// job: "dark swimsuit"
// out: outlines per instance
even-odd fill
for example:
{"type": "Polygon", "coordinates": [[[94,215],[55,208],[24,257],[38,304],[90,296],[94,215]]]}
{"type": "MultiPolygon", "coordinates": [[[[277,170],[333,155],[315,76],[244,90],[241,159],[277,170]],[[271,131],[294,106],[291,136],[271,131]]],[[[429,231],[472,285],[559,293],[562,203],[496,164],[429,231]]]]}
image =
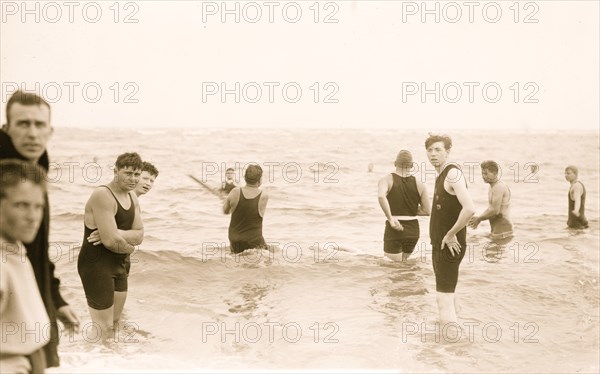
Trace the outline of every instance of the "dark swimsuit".
{"type": "MultiPolygon", "coordinates": [[[[417,188],[416,180],[414,176],[402,177],[395,173],[392,173],[393,179],[393,185],[386,197],[390,207],[392,216],[416,216],[419,202],[421,198],[417,188]]],[[[420,231],[418,219],[402,221],[403,230],[399,231],[392,228],[387,220],[385,221],[384,242],[384,252],[392,254],[405,253],[412,253],[419,238],[420,231]]]]}
{"type": "Polygon", "coordinates": [[[583,191],[581,197],[579,213],[580,215],[579,217],[575,216],[572,212],[575,206],[575,201],[571,199],[570,194],[571,189],[569,189],[568,196],[568,219],[567,224],[569,228],[573,228],[580,229],[588,227],[588,221],[585,215],[585,209],[586,191],[585,187],[582,182],[577,181],[582,185],[583,191]]]}
{"type": "Polygon", "coordinates": [[[256,248],[265,248],[266,244],[262,234],[262,229],[263,217],[260,216],[258,206],[262,192],[252,199],[245,198],[241,188],[240,193],[239,201],[231,217],[229,228],[229,237],[231,248],[231,252],[236,254],[242,252],[247,249],[256,248]]]}
{"type": "MultiPolygon", "coordinates": [[[[114,292],[126,292],[128,288],[128,284],[127,280],[129,272],[130,263],[129,254],[121,254],[113,252],[102,245],[94,245],[88,242],[87,238],[93,231],[98,230],[89,228],[84,224],[84,237],[78,259],[78,270],[89,306],[94,309],[99,310],[110,308],[114,303],[114,292]]],[[[130,207],[128,210],[124,209],[112,191],[108,186],[100,186],[108,188],[111,193],[117,202],[118,209],[115,215],[115,219],[118,229],[123,230],[131,230],[135,216],[135,205],[129,193],[130,207]]]]}
{"type": "Polygon", "coordinates": [[[436,288],[437,292],[451,293],[455,292],[458,279],[458,271],[460,263],[467,251],[466,240],[466,227],[462,229],[456,234],[460,247],[460,253],[453,256],[448,247],[441,248],[441,243],[444,237],[455,224],[462,209],[462,206],[455,195],[449,194],[444,187],[444,182],[449,171],[458,166],[449,164],[436,179],[432,209],[430,221],[430,234],[433,253],[432,254],[433,266],[436,279],[436,288]]]}

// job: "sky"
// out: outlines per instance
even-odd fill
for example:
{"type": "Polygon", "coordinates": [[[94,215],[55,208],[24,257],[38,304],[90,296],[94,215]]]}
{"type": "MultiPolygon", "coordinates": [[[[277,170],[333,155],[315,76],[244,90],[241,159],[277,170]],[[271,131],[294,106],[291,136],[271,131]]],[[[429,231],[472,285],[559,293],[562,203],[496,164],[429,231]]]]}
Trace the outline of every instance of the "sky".
{"type": "Polygon", "coordinates": [[[522,131],[598,130],[600,119],[599,1],[511,1],[481,2],[341,1],[150,1],[42,2],[0,1],[2,11],[0,44],[1,118],[5,123],[5,103],[16,88],[39,92],[52,103],[54,126],[89,128],[161,128],[168,127],[205,128],[353,128],[517,130],[522,131]]]}

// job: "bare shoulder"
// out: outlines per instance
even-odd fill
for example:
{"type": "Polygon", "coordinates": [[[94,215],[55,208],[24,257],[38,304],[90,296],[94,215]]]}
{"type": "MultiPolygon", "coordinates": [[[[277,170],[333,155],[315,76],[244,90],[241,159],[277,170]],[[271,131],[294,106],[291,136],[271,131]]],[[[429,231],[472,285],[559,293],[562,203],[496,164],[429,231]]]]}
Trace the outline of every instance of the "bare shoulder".
{"type": "Polygon", "coordinates": [[[111,201],[115,201],[109,189],[105,187],[98,187],[96,188],[95,188],[90,197],[89,202],[96,204],[97,203],[106,203],[111,201]]]}
{"type": "Polygon", "coordinates": [[[135,206],[139,208],[140,207],[139,200],[138,196],[133,192],[129,192],[130,197],[131,196],[133,203],[134,201],[135,206]]]}
{"type": "Polygon", "coordinates": [[[509,190],[508,186],[504,183],[503,182],[499,182],[494,186],[492,188],[492,193],[504,193],[508,191],[509,190]]]}
{"type": "Polygon", "coordinates": [[[379,183],[388,183],[393,182],[393,177],[391,173],[389,173],[387,174],[379,180],[379,183]]]}
{"type": "Polygon", "coordinates": [[[462,180],[464,177],[463,171],[459,168],[458,167],[454,167],[449,170],[446,177],[446,181],[450,183],[456,183],[462,180]]]}

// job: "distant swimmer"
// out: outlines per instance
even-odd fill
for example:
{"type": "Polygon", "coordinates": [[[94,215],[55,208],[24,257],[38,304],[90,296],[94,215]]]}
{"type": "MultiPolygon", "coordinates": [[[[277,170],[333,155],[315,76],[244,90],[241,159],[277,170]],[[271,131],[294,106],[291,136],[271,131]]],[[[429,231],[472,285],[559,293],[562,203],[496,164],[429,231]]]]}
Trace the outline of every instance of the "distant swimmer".
{"type": "Polygon", "coordinates": [[[222,184],[220,191],[228,195],[236,186],[235,181],[235,169],[231,168],[227,168],[225,175],[225,180],[222,184]]]}
{"type": "Polygon", "coordinates": [[[368,166],[368,172],[370,173],[374,171],[374,165],[373,163],[369,163],[368,166]]]}
{"type": "Polygon", "coordinates": [[[565,178],[571,185],[568,194],[568,219],[567,224],[569,228],[581,229],[588,227],[588,221],[585,216],[585,210],[586,190],[584,185],[578,179],[578,167],[570,165],[565,168],[565,178]]]}
{"type": "Polygon", "coordinates": [[[223,207],[224,214],[231,214],[231,218],[229,228],[229,237],[232,253],[236,254],[242,252],[247,249],[258,248],[267,248],[262,231],[263,218],[265,213],[268,200],[268,194],[260,189],[263,172],[261,166],[252,164],[248,166],[245,172],[244,178],[246,183],[245,187],[234,187],[225,200],[223,207]]]}
{"type": "Polygon", "coordinates": [[[467,249],[466,242],[466,226],[474,212],[473,202],[467,189],[466,180],[462,171],[456,164],[450,163],[448,159],[452,146],[452,141],[450,137],[443,135],[430,135],[425,142],[428,159],[438,174],[435,184],[430,223],[430,235],[432,247],[432,259],[436,282],[437,299],[440,323],[457,322],[455,303],[455,291],[458,281],[459,267],[467,249]]]}
{"type": "Polygon", "coordinates": [[[83,286],[92,320],[101,330],[103,338],[108,338],[113,327],[119,320],[127,297],[129,268],[130,264],[129,256],[142,241],[144,232],[139,203],[136,195],[132,193],[139,181],[143,162],[137,153],[126,153],[119,156],[116,161],[113,181],[95,189],[85,206],[84,221],[84,237],[78,260],[78,270],[83,286]],[[101,240],[101,245],[95,245],[88,240],[91,233],[97,229],[101,240]]]}
{"type": "Polygon", "coordinates": [[[152,164],[148,162],[143,162],[141,171],[140,180],[134,190],[135,194],[139,197],[149,192],[152,188],[157,177],[159,173],[157,168],[152,164]]]}
{"type": "Polygon", "coordinates": [[[475,229],[481,221],[490,220],[491,234],[492,240],[501,244],[506,244],[508,239],[513,236],[513,226],[509,217],[511,194],[509,187],[498,178],[499,165],[493,161],[485,161],[481,163],[483,181],[490,185],[488,193],[488,200],[489,206],[481,215],[472,217],[469,222],[469,227],[475,229]]]}
{"type": "Polygon", "coordinates": [[[395,261],[406,261],[415,248],[420,235],[420,230],[417,215],[430,215],[430,205],[425,185],[410,172],[413,167],[412,154],[406,150],[401,150],[397,156],[395,163],[396,170],[382,178],[378,184],[378,200],[386,219],[384,235],[384,252],[386,256],[395,261]]]}

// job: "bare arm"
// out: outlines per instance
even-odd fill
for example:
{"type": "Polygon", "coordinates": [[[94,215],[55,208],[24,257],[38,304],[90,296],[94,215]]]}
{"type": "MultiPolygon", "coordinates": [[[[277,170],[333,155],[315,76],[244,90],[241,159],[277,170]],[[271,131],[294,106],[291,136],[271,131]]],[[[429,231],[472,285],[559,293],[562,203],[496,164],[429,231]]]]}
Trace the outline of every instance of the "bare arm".
{"type": "Polygon", "coordinates": [[[417,182],[417,186],[421,197],[420,204],[417,211],[417,215],[422,216],[429,216],[431,213],[431,206],[429,201],[426,187],[422,182],[418,181],[417,182]]]}
{"type": "Polygon", "coordinates": [[[114,214],[116,202],[108,190],[99,188],[93,192],[89,202],[94,221],[101,239],[102,244],[108,249],[116,253],[127,254],[132,253],[135,249],[133,245],[129,244],[120,234],[115,221],[114,214]]]}
{"type": "Polygon", "coordinates": [[[571,197],[574,201],[574,208],[572,212],[574,214],[579,217],[579,212],[581,205],[581,197],[583,193],[583,191],[582,187],[580,183],[575,183],[571,191],[571,197]]]}
{"type": "Polygon", "coordinates": [[[455,235],[466,226],[469,220],[475,212],[473,203],[467,189],[465,180],[462,171],[455,168],[448,173],[445,183],[446,181],[448,183],[455,194],[462,207],[461,211],[454,226],[448,231],[447,236],[455,235]]]}
{"type": "Polygon", "coordinates": [[[456,235],[461,229],[465,227],[474,213],[473,203],[467,189],[465,180],[462,171],[455,168],[449,171],[444,182],[444,187],[449,193],[453,191],[462,207],[456,222],[443,238],[441,244],[441,249],[443,249],[447,246],[452,256],[460,254],[461,250],[461,246],[456,235]]]}
{"type": "Polygon", "coordinates": [[[259,200],[258,211],[259,209],[259,215],[263,218],[266,211],[267,203],[268,203],[269,195],[264,191],[263,191],[259,200]]]}
{"type": "Polygon", "coordinates": [[[223,204],[223,212],[224,214],[228,214],[232,213],[235,209],[239,200],[240,188],[242,187],[235,187],[229,194],[225,199],[224,203],[223,204]]]}
{"type": "Polygon", "coordinates": [[[378,184],[378,201],[381,208],[385,216],[388,221],[392,221],[393,218],[391,213],[391,209],[388,201],[386,197],[391,188],[390,181],[390,176],[388,175],[380,180],[378,184]]]}
{"type": "Polygon", "coordinates": [[[132,201],[135,206],[135,217],[131,229],[127,230],[118,230],[119,234],[130,244],[135,246],[141,244],[143,240],[144,232],[142,220],[141,215],[141,210],[138,199],[136,195],[129,193],[132,197],[132,201]]]}
{"type": "Polygon", "coordinates": [[[378,184],[378,200],[380,205],[387,220],[392,228],[399,231],[403,231],[403,227],[398,220],[393,218],[387,197],[386,197],[390,190],[393,185],[393,179],[391,175],[387,175],[387,176],[381,179],[378,184]]]}
{"type": "Polygon", "coordinates": [[[490,203],[487,209],[478,217],[475,219],[480,222],[488,219],[494,216],[500,214],[501,210],[502,201],[505,193],[507,192],[507,188],[504,184],[498,183],[492,189],[491,194],[492,194],[490,203]]]}

